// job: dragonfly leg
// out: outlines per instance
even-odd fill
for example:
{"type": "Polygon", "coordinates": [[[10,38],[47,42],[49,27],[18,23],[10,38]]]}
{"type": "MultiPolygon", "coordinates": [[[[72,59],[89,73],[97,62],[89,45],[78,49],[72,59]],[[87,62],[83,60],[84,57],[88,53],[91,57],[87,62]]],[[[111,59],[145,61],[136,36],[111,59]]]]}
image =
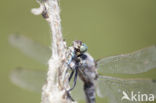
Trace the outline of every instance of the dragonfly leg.
{"type": "Polygon", "coordinates": [[[69,92],[67,90],[67,95],[70,100],[75,101],[71,96],[69,92]]]}
{"type": "Polygon", "coordinates": [[[78,68],[75,68],[75,72],[74,81],[72,88],[71,88],[67,91],[69,92],[74,89],[74,88],[76,84],[78,73],[78,68]]]}
{"type": "Polygon", "coordinates": [[[68,80],[69,80],[69,83],[74,73],[74,71],[72,71],[68,80]]]}

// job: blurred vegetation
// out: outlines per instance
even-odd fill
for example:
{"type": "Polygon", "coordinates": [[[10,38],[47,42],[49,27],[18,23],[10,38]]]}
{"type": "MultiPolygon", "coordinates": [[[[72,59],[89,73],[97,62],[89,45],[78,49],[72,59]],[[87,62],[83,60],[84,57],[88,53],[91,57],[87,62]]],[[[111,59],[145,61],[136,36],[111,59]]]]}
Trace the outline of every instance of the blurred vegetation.
{"type": "MultiPolygon", "coordinates": [[[[141,48],[146,47],[150,45],[156,44],[156,1],[154,0],[95,0],[61,0],[61,5],[62,13],[61,11],[62,23],[62,28],[64,36],[70,46],[71,42],[72,41],[77,39],[86,42],[89,48],[89,51],[96,59],[101,57],[114,55],[134,51],[141,48]]],[[[41,16],[35,16],[30,13],[31,8],[38,7],[38,5],[35,0],[16,0],[12,1],[8,0],[3,0],[0,4],[0,60],[0,82],[1,80],[0,89],[0,103],[40,103],[40,95],[36,93],[30,92],[19,88],[15,86],[11,83],[9,79],[9,75],[11,70],[17,67],[22,67],[30,69],[45,69],[46,67],[38,62],[26,56],[18,50],[12,47],[8,42],[8,36],[13,33],[22,34],[45,45],[50,46],[50,32],[48,24],[43,20],[41,16]]],[[[138,76],[146,76],[154,78],[156,73],[156,69],[152,71],[138,76]]],[[[98,103],[100,101],[98,98],[98,103]]]]}

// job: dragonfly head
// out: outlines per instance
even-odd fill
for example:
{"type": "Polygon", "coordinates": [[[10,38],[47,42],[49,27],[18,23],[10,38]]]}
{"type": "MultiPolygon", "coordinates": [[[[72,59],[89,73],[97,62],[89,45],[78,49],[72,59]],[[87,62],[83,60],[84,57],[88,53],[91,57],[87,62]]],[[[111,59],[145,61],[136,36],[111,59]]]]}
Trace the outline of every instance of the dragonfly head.
{"type": "Polygon", "coordinates": [[[73,41],[73,46],[75,50],[77,55],[79,55],[85,53],[88,49],[87,45],[81,41],[77,40],[75,41],[73,41]]]}

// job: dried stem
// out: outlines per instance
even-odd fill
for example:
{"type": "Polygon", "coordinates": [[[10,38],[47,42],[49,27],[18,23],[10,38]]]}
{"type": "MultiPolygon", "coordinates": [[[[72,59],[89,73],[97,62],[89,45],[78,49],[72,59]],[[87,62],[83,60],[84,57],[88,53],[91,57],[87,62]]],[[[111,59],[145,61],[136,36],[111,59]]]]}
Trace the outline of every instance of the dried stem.
{"type": "Polygon", "coordinates": [[[40,8],[36,8],[32,9],[32,13],[36,15],[42,14],[43,17],[47,20],[50,25],[50,26],[52,33],[52,55],[50,59],[49,60],[49,67],[47,75],[47,83],[43,86],[42,91],[42,103],[73,103],[73,102],[68,96],[66,92],[66,90],[70,88],[68,80],[69,75],[70,74],[66,73],[67,69],[66,60],[67,55],[66,42],[63,41],[62,33],[61,28],[60,10],[58,2],[58,0],[43,0],[41,1],[36,1],[40,4],[40,8]]]}

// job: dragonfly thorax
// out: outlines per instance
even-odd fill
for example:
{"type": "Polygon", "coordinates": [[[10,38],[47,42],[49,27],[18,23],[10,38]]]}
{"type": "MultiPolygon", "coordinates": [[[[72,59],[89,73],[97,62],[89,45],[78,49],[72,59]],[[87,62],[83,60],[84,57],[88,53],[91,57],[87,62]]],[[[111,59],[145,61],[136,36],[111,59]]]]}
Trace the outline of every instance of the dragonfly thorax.
{"type": "Polygon", "coordinates": [[[97,77],[98,73],[97,75],[97,70],[95,62],[92,56],[88,53],[84,53],[84,54],[80,56],[80,64],[79,62],[80,67],[79,72],[81,72],[80,75],[83,76],[84,79],[85,77],[86,81],[94,81],[97,77]]]}

